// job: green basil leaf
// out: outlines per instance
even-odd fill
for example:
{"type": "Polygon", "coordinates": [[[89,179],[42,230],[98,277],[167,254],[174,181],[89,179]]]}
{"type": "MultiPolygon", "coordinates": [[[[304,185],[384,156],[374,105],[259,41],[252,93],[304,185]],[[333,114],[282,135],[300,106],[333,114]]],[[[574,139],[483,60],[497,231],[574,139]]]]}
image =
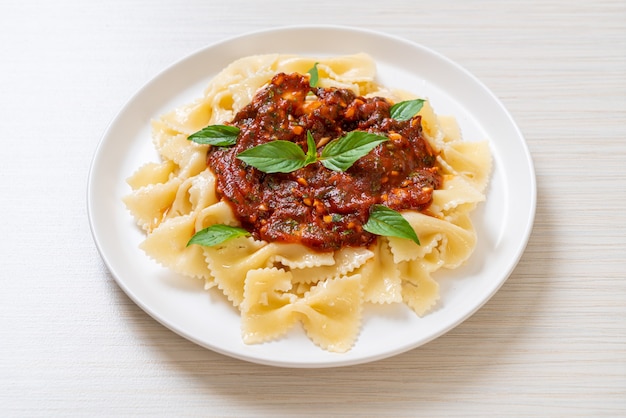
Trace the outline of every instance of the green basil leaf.
{"type": "Polygon", "coordinates": [[[240,130],[238,127],[225,125],[210,125],[197,132],[189,135],[187,139],[197,143],[218,146],[230,146],[235,144],[240,130]]]}
{"type": "Polygon", "coordinates": [[[292,142],[281,140],[276,140],[246,150],[238,154],[237,158],[254,167],[266,173],[289,173],[305,166],[307,161],[307,157],[301,147],[292,142]]]}
{"type": "Polygon", "coordinates": [[[310,68],[307,72],[310,76],[310,78],[309,83],[310,87],[317,87],[319,82],[319,76],[317,67],[318,63],[316,62],[311,69],[310,68]]]}
{"type": "Polygon", "coordinates": [[[219,224],[215,224],[199,231],[190,239],[187,245],[196,244],[203,246],[214,246],[223,243],[223,242],[233,238],[249,235],[249,232],[242,228],[219,224]]]}
{"type": "Polygon", "coordinates": [[[311,133],[307,129],[307,147],[308,147],[305,161],[305,165],[307,165],[313,163],[317,161],[317,153],[316,144],[314,139],[311,133]]]}
{"type": "Polygon", "coordinates": [[[388,141],[388,137],[361,131],[352,131],[342,137],[329,142],[322,151],[320,161],[327,168],[336,171],[345,171],[350,167],[360,158],[367,154],[378,145],[383,142],[388,141]]]}
{"type": "Polygon", "coordinates": [[[398,212],[383,205],[373,205],[367,223],[363,225],[363,229],[371,233],[378,235],[396,237],[409,239],[420,245],[420,243],[415,231],[404,217],[398,212]]]}
{"type": "Polygon", "coordinates": [[[424,99],[414,99],[416,100],[411,100],[399,102],[393,105],[390,110],[390,116],[394,119],[401,121],[405,121],[409,120],[415,116],[422,108],[424,103],[424,99]]]}

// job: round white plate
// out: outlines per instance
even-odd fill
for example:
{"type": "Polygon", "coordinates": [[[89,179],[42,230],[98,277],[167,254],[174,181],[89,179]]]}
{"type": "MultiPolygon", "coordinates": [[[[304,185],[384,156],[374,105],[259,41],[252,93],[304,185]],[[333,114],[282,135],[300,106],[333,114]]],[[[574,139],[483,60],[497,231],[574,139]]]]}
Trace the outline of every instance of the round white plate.
{"type": "Polygon", "coordinates": [[[136,304],[169,329],[204,347],[229,356],[257,363],[288,367],[323,367],[351,365],[385,358],[417,347],[445,333],[472,315],[499,289],[514,269],[526,246],[534,221],[536,190],[533,164],[523,137],[509,114],[495,96],[473,76],[453,62],[424,47],[399,38],[364,30],[330,26],[282,28],[248,34],[209,46],[172,65],[149,82],[133,96],[114,119],[104,134],[94,156],[88,180],[88,210],[93,237],[103,259],[118,284],[136,304]],[[150,138],[150,119],[199,97],[209,80],[229,63],[243,56],[276,52],[315,56],[347,55],[362,52],[370,54],[377,63],[380,83],[391,88],[401,88],[429,98],[437,114],[456,116],[466,141],[489,139],[494,159],[494,167],[486,201],[472,214],[479,240],[476,250],[466,265],[454,271],[436,273],[441,287],[441,300],[438,309],[421,319],[404,306],[366,306],[360,335],[351,351],[341,354],[326,352],[310,342],[299,327],[279,341],[257,345],[245,345],[241,339],[239,314],[218,291],[204,291],[202,281],[178,276],[154,263],[137,247],[144,238],[120,199],[130,191],[124,180],[145,162],[158,160],[150,138]]]}

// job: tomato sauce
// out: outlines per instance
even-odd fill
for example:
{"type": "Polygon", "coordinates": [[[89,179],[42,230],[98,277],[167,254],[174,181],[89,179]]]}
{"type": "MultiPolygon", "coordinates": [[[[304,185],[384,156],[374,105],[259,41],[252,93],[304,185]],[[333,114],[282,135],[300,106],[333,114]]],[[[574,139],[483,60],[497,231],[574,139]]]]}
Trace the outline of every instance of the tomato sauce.
{"type": "Polygon", "coordinates": [[[217,193],[229,203],[240,222],[255,238],[273,242],[301,243],[317,251],[331,251],[347,246],[369,246],[377,237],[363,229],[373,204],[382,204],[397,211],[408,210],[424,211],[431,203],[433,190],[442,187],[442,178],[435,165],[436,155],[423,137],[420,115],[405,122],[390,118],[391,103],[383,98],[363,98],[346,89],[310,87],[308,76],[280,73],[275,76],[267,86],[259,91],[250,104],[238,112],[230,124],[241,128],[236,144],[231,147],[210,147],[207,157],[207,163],[217,176],[217,193]],[[390,140],[379,145],[344,172],[331,171],[318,162],[292,172],[268,174],[248,165],[235,156],[249,148],[275,140],[293,141],[307,151],[306,132],[310,131],[316,142],[319,154],[328,142],[354,130],[359,130],[387,136],[390,140]]]}

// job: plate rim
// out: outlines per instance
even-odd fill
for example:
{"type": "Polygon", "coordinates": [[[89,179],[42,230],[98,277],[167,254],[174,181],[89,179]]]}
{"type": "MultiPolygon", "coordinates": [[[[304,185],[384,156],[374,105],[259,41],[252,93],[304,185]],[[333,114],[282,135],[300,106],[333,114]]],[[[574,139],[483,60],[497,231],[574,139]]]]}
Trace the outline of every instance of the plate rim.
{"type": "Polygon", "coordinates": [[[479,79],[460,65],[436,51],[423,45],[395,35],[364,28],[336,25],[290,25],[247,32],[208,44],[176,60],[151,77],[127,99],[105,128],[96,147],[89,167],[87,187],[87,210],[89,225],[94,242],[102,260],[116,283],[132,301],[151,317],[173,332],[200,346],[230,357],[254,363],[280,367],[315,368],[347,366],[366,363],[394,356],[421,346],[447,333],[472,316],[491,299],[510,277],[525,251],[533,229],[536,211],[537,190],[535,169],[531,154],[523,134],[506,108],[497,96],[479,79]],[[514,130],[520,140],[519,144],[524,152],[524,163],[528,169],[530,198],[528,216],[515,252],[516,256],[510,260],[500,279],[489,291],[483,301],[452,323],[414,345],[367,356],[318,362],[280,362],[259,358],[253,355],[232,352],[199,340],[194,336],[182,331],[143,302],[140,296],[135,293],[116,272],[117,270],[107,255],[105,249],[99,239],[94,217],[94,183],[99,157],[110,133],[117,122],[145,90],[167,73],[174,70],[186,62],[215,48],[252,37],[294,31],[329,31],[327,30],[349,32],[353,34],[365,34],[416,48],[441,60],[456,70],[461,72],[483,90],[499,108],[507,118],[507,122],[514,130]]]}

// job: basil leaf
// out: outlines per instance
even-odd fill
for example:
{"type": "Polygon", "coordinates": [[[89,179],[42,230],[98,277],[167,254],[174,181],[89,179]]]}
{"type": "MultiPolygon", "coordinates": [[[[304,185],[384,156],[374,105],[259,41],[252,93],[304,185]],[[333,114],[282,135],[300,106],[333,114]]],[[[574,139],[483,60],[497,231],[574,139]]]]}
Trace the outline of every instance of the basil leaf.
{"type": "Polygon", "coordinates": [[[189,135],[187,139],[199,144],[205,144],[217,146],[230,146],[235,144],[240,131],[239,127],[223,125],[210,125],[197,132],[189,135]]]}
{"type": "Polygon", "coordinates": [[[368,153],[379,144],[389,139],[387,137],[360,131],[353,131],[336,140],[329,142],[325,147],[320,158],[318,159],[315,141],[311,133],[307,130],[307,153],[305,154],[301,147],[291,141],[278,140],[263,144],[246,150],[238,154],[237,158],[266,173],[289,173],[312,163],[319,161],[326,167],[335,171],[345,171],[357,160],[368,153]]]}
{"type": "Polygon", "coordinates": [[[378,145],[383,142],[388,141],[388,137],[361,131],[352,131],[342,137],[329,142],[322,151],[320,161],[327,168],[336,171],[345,171],[350,167],[360,158],[367,154],[378,145]]]}
{"type": "Polygon", "coordinates": [[[266,173],[288,173],[303,167],[307,164],[307,157],[301,147],[292,142],[281,140],[276,140],[246,150],[238,154],[237,158],[254,167],[266,173]]]}
{"type": "Polygon", "coordinates": [[[420,245],[420,243],[415,231],[404,217],[398,212],[383,205],[373,205],[367,223],[363,225],[363,229],[371,233],[378,235],[396,237],[409,239],[420,245]]]}
{"type": "Polygon", "coordinates": [[[316,144],[314,139],[311,133],[307,129],[307,147],[308,147],[305,161],[305,165],[307,165],[313,163],[317,161],[317,153],[316,144]]]}
{"type": "Polygon", "coordinates": [[[411,100],[399,102],[393,105],[390,109],[390,116],[394,119],[401,121],[405,121],[409,120],[417,114],[422,108],[424,103],[424,99],[414,99],[416,100],[411,100]]]}
{"type": "Polygon", "coordinates": [[[249,235],[249,232],[242,228],[219,224],[215,224],[199,231],[190,239],[187,245],[196,244],[203,246],[214,246],[222,243],[223,242],[236,237],[249,235]]]}
{"type": "Polygon", "coordinates": [[[307,73],[310,74],[310,78],[309,83],[310,87],[317,87],[319,82],[319,76],[317,67],[318,63],[317,61],[309,71],[308,69],[307,73]]]}

